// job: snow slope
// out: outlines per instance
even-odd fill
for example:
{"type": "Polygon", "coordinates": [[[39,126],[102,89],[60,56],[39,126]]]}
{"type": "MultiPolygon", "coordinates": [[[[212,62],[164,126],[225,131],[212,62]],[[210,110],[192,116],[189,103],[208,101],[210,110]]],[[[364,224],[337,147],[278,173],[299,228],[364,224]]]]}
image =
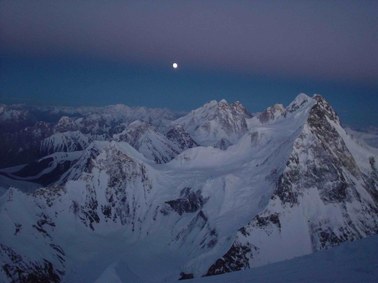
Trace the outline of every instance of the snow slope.
{"type": "Polygon", "coordinates": [[[137,120],[128,125],[127,129],[118,134],[116,134],[112,137],[117,141],[122,141],[127,142],[131,145],[141,153],[147,158],[154,161],[159,164],[161,163],[165,163],[169,161],[179,154],[182,150],[179,146],[172,142],[166,137],[162,134],[158,132],[151,126],[147,123],[137,120]]]}
{"type": "MultiPolygon", "coordinates": [[[[298,283],[302,282],[315,283],[326,283],[330,282],[339,283],[348,283],[363,282],[370,283],[377,282],[378,278],[378,236],[373,236],[368,238],[349,243],[344,243],[338,247],[325,251],[318,252],[313,254],[278,263],[268,265],[243,271],[230,273],[216,276],[200,278],[187,281],[189,283],[222,283],[227,282],[250,283],[258,283],[262,282],[279,283],[283,282],[298,283]]],[[[109,282],[104,279],[110,277],[110,273],[106,273],[99,282],[109,282]]]]}
{"type": "Polygon", "coordinates": [[[373,147],[378,148],[378,131],[375,129],[370,130],[372,131],[359,131],[348,128],[346,128],[347,133],[353,138],[357,140],[360,144],[367,145],[371,147],[373,147]]]}

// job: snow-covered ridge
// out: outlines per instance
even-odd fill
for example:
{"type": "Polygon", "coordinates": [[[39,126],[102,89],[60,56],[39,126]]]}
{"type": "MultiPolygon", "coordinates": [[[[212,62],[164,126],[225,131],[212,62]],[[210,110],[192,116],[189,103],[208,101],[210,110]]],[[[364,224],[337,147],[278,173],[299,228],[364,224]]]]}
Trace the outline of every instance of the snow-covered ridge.
{"type": "Polygon", "coordinates": [[[152,126],[147,123],[137,120],[128,125],[126,129],[122,132],[113,136],[116,141],[122,141],[127,142],[131,145],[141,153],[147,158],[152,160],[159,164],[168,162],[172,159],[182,151],[180,147],[177,144],[170,142],[170,140],[162,134],[156,131],[152,126]]]}
{"type": "Polygon", "coordinates": [[[70,132],[72,131],[67,131],[63,133],[58,132],[41,141],[41,149],[42,154],[50,154],[56,152],[67,152],[80,151],[84,149],[89,145],[90,139],[79,131],[70,132]]]}
{"type": "Polygon", "coordinates": [[[218,102],[214,100],[197,109],[192,111],[185,116],[178,119],[173,124],[183,125],[182,126],[194,139],[198,143],[202,145],[214,145],[218,142],[223,139],[233,143],[237,141],[241,136],[247,132],[247,126],[246,119],[250,118],[251,116],[243,105],[238,101],[230,104],[224,99],[218,102]]]}
{"type": "Polygon", "coordinates": [[[129,107],[125,105],[114,105],[106,107],[38,107],[23,105],[0,105],[0,138],[1,142],[0,151],[0,168],[8,167],[31,162],[42,157],[46,154],[61,150],[68,146],[72,150],[81,148],[88,144],[88,142],[95,140],[110,140],[114,134],[122,132],[127,125],[137,120],[143,121],[155,127],[162,132],[166,131],[170,126],[171,121],[176,119],[181,115],[166,109],[156,109],[141,107],[129,107]],[[69,134],[66,132],[71,132],[76,134],[69,134]],[[83,135],[80,138],[78,132],[83,135]]]}

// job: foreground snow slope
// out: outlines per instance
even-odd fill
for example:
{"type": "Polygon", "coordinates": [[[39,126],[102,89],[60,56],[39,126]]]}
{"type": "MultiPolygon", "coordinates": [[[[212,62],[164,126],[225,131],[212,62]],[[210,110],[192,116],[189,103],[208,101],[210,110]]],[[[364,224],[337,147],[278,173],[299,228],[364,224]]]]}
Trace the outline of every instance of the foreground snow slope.
{"type": "MultiPolygon", "coordinates": [[[[327,283],[331,282],[336,283],[354,283],[358,282],[371,283],[378,281],[378,236],[374,236],[350,243],[345,243],[338,247],[325,251],[318,252],[313,254],[278,263],[243,271],[196,279],[186,281],[189,283],[224,283],[228,282],[247,283],[263,283],[261,282],[278,283],[284,282],[291,283],[327,283]]],[[[105,283],[111,281],[101,281],[105,283]]]]}

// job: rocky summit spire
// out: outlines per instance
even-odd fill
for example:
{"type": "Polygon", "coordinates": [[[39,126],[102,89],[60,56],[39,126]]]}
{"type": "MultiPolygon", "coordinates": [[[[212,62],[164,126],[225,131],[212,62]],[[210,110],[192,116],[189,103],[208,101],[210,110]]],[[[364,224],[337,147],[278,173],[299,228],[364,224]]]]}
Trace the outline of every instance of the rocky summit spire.
{"type": "Polygon", "coordinates": [[[340,125],[338,116],[326,100],[318,94],[312,98],[301,95],[288,107],[288,111],[296,111],[311,100],[316,101],[309,109],[307,118],[304,122],[301,132],[294,141],[284,169],[275,184],[275,189],[266,207],[247,224],[240,229],[235,240],[229,250],[209,267],[206,275],[211,275],[240,270],[251,267],[263,265],[269,262],[284,260],[334,246],[346,241],[352,241],[368,235],[378,233],[378,209],[377,186],[372,180],[373,173],[363,172],[355,157],[363,158],[365,163],[372,159],[367,151],[363,156],[356,156],[355,149],[357,145],[352,142],[340,125]],[[281,252],[284,246],[285,252],[281,252]]]}

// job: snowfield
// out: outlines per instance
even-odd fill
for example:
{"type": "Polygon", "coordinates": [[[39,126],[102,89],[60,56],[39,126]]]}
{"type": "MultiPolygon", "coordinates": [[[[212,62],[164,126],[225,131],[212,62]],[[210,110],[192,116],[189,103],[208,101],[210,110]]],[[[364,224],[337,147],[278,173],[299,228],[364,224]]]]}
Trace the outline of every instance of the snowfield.
{"type": "MultiPolygon", "coordinates": [[[[278,283],[284,282],[291,283],[299,283],[303,282],[312,283],[354,283],[358,282],[373,283],[378,281],[378,236],[373,236],[351,243],[345,243],[340,246],[329,250],[317,252],[307,256],[300,257],[290,260],[252,269],[215,276],[189,280],[188,283],[223,283],[227,282],[248,283],[263,283],[261,282],[278,283]]],[[[109,278],[109,281],[97,281],[100,282],[120,282],[114,277],[116,281],[111,281],[110,273],[104,275],[103,279],[109,278]]]]}

